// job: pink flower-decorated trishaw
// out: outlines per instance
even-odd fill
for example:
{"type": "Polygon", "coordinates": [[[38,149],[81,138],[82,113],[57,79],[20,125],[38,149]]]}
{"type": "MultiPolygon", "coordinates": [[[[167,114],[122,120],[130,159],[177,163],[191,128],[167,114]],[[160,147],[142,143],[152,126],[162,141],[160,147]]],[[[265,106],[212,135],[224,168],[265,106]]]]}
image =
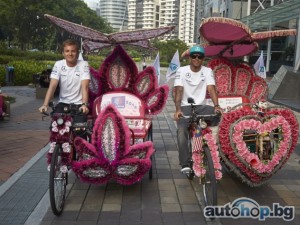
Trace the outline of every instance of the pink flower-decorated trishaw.
{"type": "Polygon", "coordinates": [[[89,105],[91,113],[87,123],[73,123],[72,114],[52,114],[50,141],[50,149],[48,153],[48,167],[50,171],[49,188],[51,207],[54,214],[58,215],[62,214],[66,193],[66,187],[68,180],[68,170],[71,169],[83,182],[97,184],[105,184],[111,180],[124,185],[129,185],[141,181],[144,175],[149,171],[149,178],[152,179],[152,156],[154,152],[152,134],[152,117],[162,111],[167,101],[169,90],[167,85],[159,86],[154,68],[150,66],[139,73],[136,64],[126,52],[121,45],[130,45],[142,48],[151,48],[148,39],[159,36],[170,31],[175,27],[166,27],[154,29],[120,32],[107,35],[89,28],[63,20],[49,15],[45,15],[50,21],[69,32],[84,38],[84,47],[89,51],[114,45],[114,49],[102,64],[99,70],[91,69],[91,80],[89,90],[89,105]]]}
{"type": "Polygon", "coordinates": [[[252,33],[246,25],[232,19],[216,17],[212,17],[203,20],[199,28],[200,36],[205,47],[206,56],[211,58],[207,63],[214,71],[216,82],[216,87],[219,98],[219,103],[225,111],[219,124],[217,139],[218,139],[220,156],[227,168],[232,171],[244,182],[253,187],[259,186],[265,183],[279,170],[283,167],[296,147],[299,130],[298,120],[290,109],[280,106],[267,107],[267,97],[268,87],[266,81],[262,78],[256,75],[254,69],[247,63],[241,60],[242,57],[247,56],[257,51],[258,47],[257,41],[265,40],[269,38],[292,35],[296,35],[296,30],[282,30],[252,33]]]}

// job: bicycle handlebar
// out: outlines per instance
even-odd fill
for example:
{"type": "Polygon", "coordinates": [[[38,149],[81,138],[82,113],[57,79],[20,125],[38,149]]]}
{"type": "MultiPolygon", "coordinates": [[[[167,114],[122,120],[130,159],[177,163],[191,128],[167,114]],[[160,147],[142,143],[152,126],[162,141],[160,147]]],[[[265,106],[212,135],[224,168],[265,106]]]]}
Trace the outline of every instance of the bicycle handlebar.
{"type": "MultiPolygon", "coordinates": [[[[221,115],[219,114],[207,114],[205,115],[197,115],[194,117],[199,118],[205,118],[214,117],[218,117],[221,115]]],[[[193,115],[187,116],[182,114],[181,118],[182,117],[188,119],[193,117],[193,115]]]]}
{"type": "Polygon", "coordinates": [[[51,115],[45,111],[42,111],[42,114],[46,116],[47,116],[51,115]]]}

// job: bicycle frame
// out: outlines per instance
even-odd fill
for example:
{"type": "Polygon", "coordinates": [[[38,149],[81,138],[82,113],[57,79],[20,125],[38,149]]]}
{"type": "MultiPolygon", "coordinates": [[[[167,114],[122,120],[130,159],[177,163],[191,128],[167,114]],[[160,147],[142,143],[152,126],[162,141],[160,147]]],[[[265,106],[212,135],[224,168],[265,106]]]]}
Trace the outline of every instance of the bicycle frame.
{"type": "MultiPolygon", "coordinates": [[[[79,135],[81,135],[77,133],[80,132],[83,134],[89,134],[89,127],[87,122],[74,122],[74,117],[79,114],[78,110],[78,106],[72,105],[65,107],[63,113],[59,113],[55,112],[55,105],[52,104],[52,110],[51,114],[52,119],[50,129],[50,149],[47,156],[48,160],[50,174],[49,177],[49,188],[50,202],[52,210],[55,215],[59,215],[62,213],[66,196],[66,186],[68,183],[68,170],[72,164],[72,160],[76,159],[76,155],[74,149],[74,138],[79,135]]],[[[44,113],[45,115],[49,114],[44,113]]]]}
{"type": "Polygon", "coordinates": [[[189,136],[189,149],[192,153],[192,173],[187,175],[189,179],[193,179],[194,175],[199,178],[199,182],[203,187],[203,194],[205,205],[217,205],[217,185],[216,178],[220,179],[222,177],[220,171],[221,167],[217,149],[218,149],[215,139],[211,133],[211,131],[206,122],[207,117],[211,117],[216,115],[197,115],[195,111],[195,106],[189,98],[188,101],[191,105],[191,116],[188,117],[184,116],[185,118],[189,118],[189,124],[188,128],[189,136]]]}

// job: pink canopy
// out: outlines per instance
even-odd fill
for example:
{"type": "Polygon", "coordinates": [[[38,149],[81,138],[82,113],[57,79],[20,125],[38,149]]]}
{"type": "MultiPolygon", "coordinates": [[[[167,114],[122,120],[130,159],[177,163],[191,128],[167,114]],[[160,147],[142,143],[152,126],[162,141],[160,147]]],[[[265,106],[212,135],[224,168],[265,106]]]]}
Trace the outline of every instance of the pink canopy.
{"type": "MultiPolygon", "coordinates": [[[[258,45],[257,41],[265,40],[269,38],[280,37],[285,36],[296,35],[296,29],[283,30],[269,31],[252,33],[249,27],[242,23],[238,21],[229,18],[217,17],[210,17],[210,18],[203,19],[199,29],[200,37],[202,41],[207,56],[220,56],[228,58],[234,58],[246,56],[252,54],[258,50],[258,45]]],[[[183,56],[188,55],[188,51],[184,51],[183,56]]]]}
{"type": "Polygon", "coordinates": [[[244,44],[227,45],[210,45],[205,47],[205,55],[208,57],[212,57],[216,55],[221,55],[226,58],[231,58],[242,57],[246,55],[250,55],[252,53],[257,51],[258,49],[258,45],[255,41],[254,43],[244,44]]]}

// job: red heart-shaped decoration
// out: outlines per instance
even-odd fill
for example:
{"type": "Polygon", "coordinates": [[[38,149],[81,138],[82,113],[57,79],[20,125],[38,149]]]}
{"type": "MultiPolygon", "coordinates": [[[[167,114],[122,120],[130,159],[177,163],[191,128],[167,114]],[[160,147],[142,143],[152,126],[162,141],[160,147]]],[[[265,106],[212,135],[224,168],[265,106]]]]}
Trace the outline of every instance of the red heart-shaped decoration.
{"type": "Polygon", "coordinates": [[[292,111],[286,108],[280,107],[268,108],[263,117],[259,116],[255,111],[242,109],[238,109],[224,114],[219,127],[220,154],[226,165],[232,169],[238,177],[239,177],[249,185],[252,186],[258,186],[264,183],[284,165],[296,147],[298,136],[299,128],[297,120],[292,111]],[[250,145],[245,142],[254,141],[255,150],[251,149],[250,145]],[[252,140],[247,139],[249,136],[252,140]]]}

